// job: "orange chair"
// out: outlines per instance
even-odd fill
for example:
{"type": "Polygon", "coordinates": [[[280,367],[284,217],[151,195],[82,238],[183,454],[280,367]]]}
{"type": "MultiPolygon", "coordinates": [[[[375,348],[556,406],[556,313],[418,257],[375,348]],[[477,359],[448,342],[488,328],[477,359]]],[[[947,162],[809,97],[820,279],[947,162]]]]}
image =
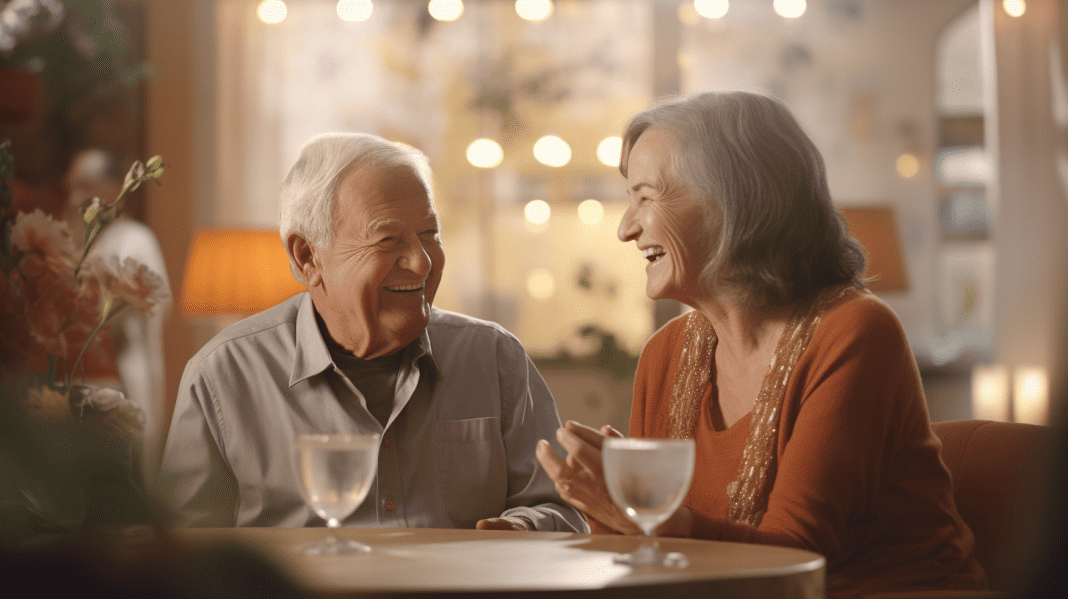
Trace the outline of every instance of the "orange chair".
{"type": "Polygon", "coordinates": [[[987,572],[990,588],[997,591],[1009,591],[1015,581],[1011,553],[1019,540],[1018,518],[1028,515],[1019,513],[1035,481],[1031,477],[1037,473],[1040,446],[1048,437],[1047,427],[1026,424],[975,420],[960,420],[934,423],[932,428],[943,444],[941,455],[953,478],[955,502],[960,515],[974,533],[976,558],[987,572]]]}
{"type": "Polygon", "coordinates": [[[1024,424],[976,420],[933,422],[933,430],[942,442],[941,457],[952,475],[957,509],[974,534],[976,559],[986,571],[991,591],[955,591],[939,590],[878,593],[864,599],[1009,599],[1017,581],[1019,557],[1010,553],[1019,546],[1021,532],[1018,520],[1035,482],[1031,477],[1037,474],[1042,443],[1047,439],[1047,427],[1024,424]]]}

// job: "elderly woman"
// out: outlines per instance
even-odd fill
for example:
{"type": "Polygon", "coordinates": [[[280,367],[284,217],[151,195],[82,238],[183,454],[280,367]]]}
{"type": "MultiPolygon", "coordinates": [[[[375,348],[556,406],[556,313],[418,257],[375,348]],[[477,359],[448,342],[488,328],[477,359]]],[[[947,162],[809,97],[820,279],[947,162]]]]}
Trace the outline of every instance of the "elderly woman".
{"type": "MultiPolygon", "coordinates": [[[[863,288],[864,255],[831,202],[821,155],[788,110],[775,99],[749,93],[707,93],[662,104],[634,117],[625,132],[620,170],[627,180],[630,203],[617,232],[623,242],[633,241],[648,261],[646,294],[652,299],[671,298],[695,308],[664,326],[645,345],[636,374],[630,430],[634,437],[695,439],[696,473],[683,505],[657,534],[791,546],[814,551],[826,556],[831,596],[857,596],[878,591],[984,587],[985,575],[973,556],[973,536],[954,508],[950,476],[939,456],[940,443],[932,431],[917,367],[900,323],[889,307],[863,288]]],[[[568,454],[563,460],[543,440],[536,454],[563,498],[585,513],[595,532],[639,533],[610,498],[603,479],[600,448],[605,435],[620,435],[607,425],[599,431],[570,422],[556,434],[568,454]]]]}

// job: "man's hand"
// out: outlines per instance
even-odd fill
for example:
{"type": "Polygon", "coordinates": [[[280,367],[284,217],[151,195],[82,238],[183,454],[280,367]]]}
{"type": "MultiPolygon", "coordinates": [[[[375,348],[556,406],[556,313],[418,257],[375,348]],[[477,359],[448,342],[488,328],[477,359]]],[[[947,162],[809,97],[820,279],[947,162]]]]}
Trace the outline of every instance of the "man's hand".
{"type": "Polygon", "coordinates": [[[476,530],[495,530],[518,531],[530,531],[534,530],[533,524],[527,518],[509,517],[497,517],[493,518],[479,520],[476,524],[476,530]]]}

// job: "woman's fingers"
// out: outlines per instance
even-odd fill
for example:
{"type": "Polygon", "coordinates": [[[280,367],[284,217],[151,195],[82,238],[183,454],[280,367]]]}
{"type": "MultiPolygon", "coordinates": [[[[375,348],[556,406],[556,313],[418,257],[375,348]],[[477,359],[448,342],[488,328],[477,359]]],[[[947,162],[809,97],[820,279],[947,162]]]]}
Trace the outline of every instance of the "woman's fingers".
{"type": "Polygon", "coordinates": [[[597,466],[600,466],[599,458],[600,452],[565,429],[558,429],[558,438],[562,438],[561,442],[569,452],[566,458],[561,458],[547,441],[542,440],[537,443],[536,456],[543,469],[554,483],[557,492],[561,498],[587,515],[620,532],[633,533],[636,528],[613,503],[604,484],[602,475],[595,476],[582,464],[579,452],[595,452],[597,456],[597,466]],[[572,452],[570,446],[576,448],[577,452],[572,452]]]}
{"type": "Polygon", "coordinates": [[[611,425],[606,424],[601,427],[600,432],[604,435],[608,437],[623,438],[624,436],[621,432],[613,428],[611,425]]]}
{"type": "Polygon", "coordinates": [[[573,466],[568,463],[572,460],[570,454],[566,460],[559,457],[547,441],[541,439],[536,446],[536,456],[546,473],[554,483],[557,492],[562,498],[581,510],[587,509],[585,502],[575,500],[577,496],[585,496],[589,493],[587,487],[592,482],[588,473],[580,467],[573,466]]]}
{"type": "Polygon", "coordinates": [[[562,477],[563,472],[567,467],[565,461],[559,457],[548,442],[544,440],[540,440],[537,444],[535,453],[538,460],[547,474],[554,482],[558,482],[562,477]]]}
{"type": "Polygon", "coordinates": [[[593,428],[574,421],[569,421],[565,424],[564,429],[570,432],[592,446],[599,451],[601,448],[605,434],[593,428]]]}
{"type": "Polygon", "coordinates": [[[584,469],[596,479],[603,479],[603,470],[600,449],[593,446],[567,428],[557,429],[557,439],[568,452],[567,465],[584,469]]]}

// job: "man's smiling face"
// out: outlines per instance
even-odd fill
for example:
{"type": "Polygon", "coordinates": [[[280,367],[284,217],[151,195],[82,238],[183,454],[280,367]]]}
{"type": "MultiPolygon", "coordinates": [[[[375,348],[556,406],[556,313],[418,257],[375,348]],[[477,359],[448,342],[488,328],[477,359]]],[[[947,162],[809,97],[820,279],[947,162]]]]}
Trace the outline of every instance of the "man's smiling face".
{"type": "Polygon", "coordinates": [[[344,175],[338,187],[335,214],[336,226],[334,240],[328,248],[316,248],[317,262],[322,278],[310,290],[316,310],[326,326],[329,338],[335,349],[366,359],[387,355],[396,352],[418,337],[429,323],[431,306],[442,275],[444,256],[437,215],[423,183],[408,166],[369,166],[344,175]]]}

